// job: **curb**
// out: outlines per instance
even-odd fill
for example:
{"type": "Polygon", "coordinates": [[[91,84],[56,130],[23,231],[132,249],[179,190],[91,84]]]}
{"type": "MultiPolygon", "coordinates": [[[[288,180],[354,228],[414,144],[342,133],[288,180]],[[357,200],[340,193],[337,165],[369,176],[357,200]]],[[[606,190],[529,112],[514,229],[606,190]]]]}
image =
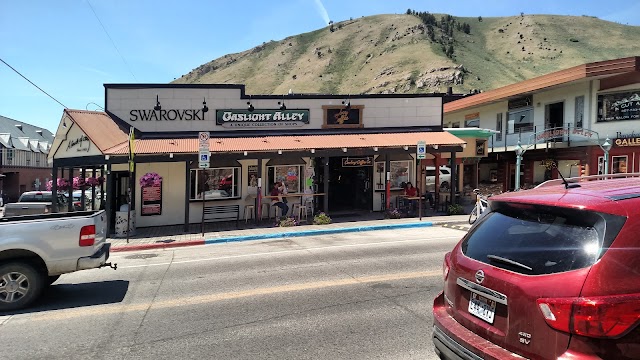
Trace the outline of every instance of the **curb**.
{"type": "Polygon", "coordinates": [[[433,222],[421,222],[417,223],[396,224],[378,225],[340,228],[330,229],[318,229],[302,231],[291,231],[282,233],[260,234],[221,238],[217,239],[204,239],[205,244],[211,244],[233,242],[253,240],[260,240],[280,238],[291,237],[298,237],[340,233],[369,231],[378,230],[383,230],[404,228],[427,227],[433,226],[433,222]]]}
{"type": "Polygon", "coordinates": [[[394,224],[386,224],[351,227],[327,229],[318,229],[299,231],[292,231],[249,235],[235,236],[188,241],[168,243],[159,243],[135,245],[130,245],[111,247],[110,252],[121,252],[147,250],[167,248],[171,248],[191,246],[245,241],[254,240],[259,240],[276,239],[288,237],[298,237],[353,232],[358,232],[395,229],[425,227],[429,227],[440,224],[432,222],[412,222],[414,223],[394,224]]]}
{"type": "Polygon", "coordinates": [[[195,240],[193,241],[185,241],[169,243],[155,243],[149,244],[131,245],[111,247],[109,252],[120,252],[133,251],[146,250],[166,248],[173,248],[190,246],[203,245],[205,244],[204,240],[195,240]]]}

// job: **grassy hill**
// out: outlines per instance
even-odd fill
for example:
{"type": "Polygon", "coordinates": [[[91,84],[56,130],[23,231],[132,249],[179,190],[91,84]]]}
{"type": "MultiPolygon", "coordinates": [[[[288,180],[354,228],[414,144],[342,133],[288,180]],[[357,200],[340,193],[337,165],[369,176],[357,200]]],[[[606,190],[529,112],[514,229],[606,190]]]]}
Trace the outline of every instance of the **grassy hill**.
{"type": "Polygon", "coordinates": [[[444,25],[443,15],[435,14],[436,24],[427,24],[418,16],[412,14],[371,16],[339,22],[315,31],[289,37],[279,41],[272,41],[240,53],[226,55],[196,68],[172,83],[226,83],[245,84],[249,94],[286,94],[290,89],[295,93],[355,94],[360,93],[412,93],[445,92],[450,85],[456,93],[491,89],[584,63],[640,55],[640,27],[623,25],[585,16],[523,15],[508,17],[478,18],[452,17],[446,21],[451,30],[444,25]],[[446,54],[450,44],[454,54],[446,54]]]}

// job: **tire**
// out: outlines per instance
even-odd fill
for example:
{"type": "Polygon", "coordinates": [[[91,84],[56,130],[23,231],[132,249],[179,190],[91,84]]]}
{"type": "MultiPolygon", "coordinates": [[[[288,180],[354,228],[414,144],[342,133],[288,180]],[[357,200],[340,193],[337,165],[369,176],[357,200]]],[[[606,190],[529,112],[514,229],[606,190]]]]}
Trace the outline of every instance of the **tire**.
{"type": "Polygon", "coordinates": [[[29,263],[21,262],[13,262],[0,266],[0,311],[6,311],[20,309],[28,306],[36,300],[40,295],[43,289],[46,280],[44,275],[35,267],[29,263]]]}
{"type": "Polygon", "coordinates": [[[56,275],[52,276],[48,276],[47,283],[49,285],[53,284],[53,283],[59,279],[61,275],[56,275]]]}
{"type": "Polygon", "coordinates": [[[469,216],[469,224],[471,224],[471,225],[475,223],[478,217],[477,211],[477,207],[474,207],[469,216]]]}

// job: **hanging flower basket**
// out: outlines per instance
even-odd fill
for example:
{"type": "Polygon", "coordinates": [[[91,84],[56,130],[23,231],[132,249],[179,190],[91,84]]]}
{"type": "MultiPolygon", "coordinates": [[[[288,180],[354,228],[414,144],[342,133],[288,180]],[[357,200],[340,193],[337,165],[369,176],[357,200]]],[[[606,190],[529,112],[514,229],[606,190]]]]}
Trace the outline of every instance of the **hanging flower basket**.
{"type": "Polygon", "coordinates": [[[100,180],[98,178],[92,177],[87,177],[85,180],[85,184],[88,186],[97,186],[101,184],[100,180]]]}
{"type": "MultiPolygon", "coordinates": [[[[67,179],[58,178],[57,181],[57,190],[59,191],[63,191],[68,189],[69,185],[69,183],[67,179]]],[[[52,180],[49,180],[46,185],[47,192],[48,191],[52,191],[52,180]]]]}
{"type": "Polygon", "coordinates": [[[149,172],[142,176],[139,181],[141,187],[160,186],[162,182],[162,177],[156,173],[154,172],[149,172]]]}
{"type": "Polygon", "coordinates": [[[85,179],[80,177],[74,177],[73,180],[73,189],[76,190],[82,190],[86,185],[85,179]]]}

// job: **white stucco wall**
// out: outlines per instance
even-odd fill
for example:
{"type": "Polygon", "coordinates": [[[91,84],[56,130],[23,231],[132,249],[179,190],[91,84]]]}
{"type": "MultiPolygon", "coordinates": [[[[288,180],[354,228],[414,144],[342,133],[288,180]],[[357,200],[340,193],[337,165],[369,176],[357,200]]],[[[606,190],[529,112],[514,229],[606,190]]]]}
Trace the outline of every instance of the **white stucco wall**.
{"type": "Polygon", "coordinates": [[[187,185],[185,182],[185,162],[168,162],[166,163],[145,163],[136,164],[136,178],[135,182],[136,192],[136,201],[137,227],[143,227],[184,224],[184,206],[185,190],[187,185]],[[139,182],[140,178],[149,172],[156,172],[163,178],[162,189],[162,215],[141,216],[141,197],[142,193],[139,182]]]}
{"type": "MultiPolygon", "coordinates": [[[[243,110],[247,108],[247,99],[240,99],[240,89],[205,89],[171,88],[121,89],[107,88],[106,109],[134,127],[145,132],[192,131],[233,131],[256,130],[255,126],[244,128],[239,127],[229,128],[216,124],[216,110],[230,109],[243,110]],[[201,109],[205,99],[209,110],[204,116],[204,120],[144,121],[131,121],[130,110],[152,110],[156,103],[156,94],[163,110],[178,109],[201,109]]],[[[442,97],[394,98],[358,98],[354,96],[349,98],[351,106],[363,105],[362,122],[364,128],[415,126],[441,126],[442,97]]],[[[285,99],[250,100],[256,110],[265,109],[278,110],[278,101],[284,101],[288,110],[301,109],[309,109],[310,123],[295,127],[305,129],[321,129],[324,123],[324,111],[322,106],[343,106],[344,96],[333,99],[288,99],[285,95],[285,99]]],[[[276,126],[267,126],[257,128],[263,130],[281,130],[276,126]]]]}

